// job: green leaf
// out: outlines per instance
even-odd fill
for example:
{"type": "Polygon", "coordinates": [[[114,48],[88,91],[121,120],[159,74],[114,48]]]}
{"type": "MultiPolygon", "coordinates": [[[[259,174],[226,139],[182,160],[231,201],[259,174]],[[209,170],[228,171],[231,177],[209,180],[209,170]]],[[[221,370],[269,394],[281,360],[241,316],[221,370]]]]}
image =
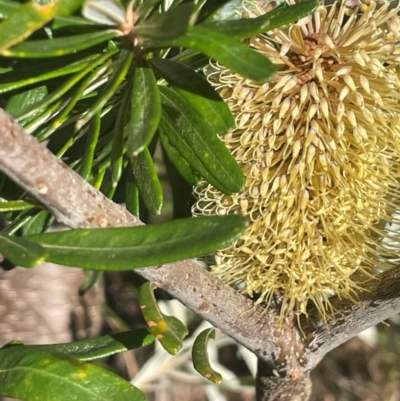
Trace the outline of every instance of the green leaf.
{"type": "Polygon", "coordinates": [[[238,39],[246,38],[267,32],[281,26],[291,23],[308,15],[314,11],[318,7],[319,3],[317,0],[303,0],[297,4],[292,5],[275,9],[261,16],[254,18],[244,18],[240,19],[209,22],[203,24],[200,26],[217,31],[231,37],[238,39]]]}
{"type": "Polygon", "coordinates": [[[178,319],[172,316],[165,316],[160,310],[154,295],[154,290],[157,286],[156,284],[147,282],[141,286],[139,298],[140,306],[143,315],[151,332],[159,341],[166,351],[175,356],[179,352],[183,345],[183,340],[188,333],[188,330],[184,324],[178,319]]]}
{"type": "Polygon", "coordinates": [[[161,185],[151,156],[149,150],[146,148],[135,157],[131,158],[131,164],[133,176],[136,184],[138,186],[140,195],[149,212],[155,215],[160,214],[163,203],[163,194],[161,185]]]}
{"type": "Polygon", "coordinates": [[[82,178],[88,181],[91,175],[94,159],[95,152],[99,137],[100,133],[101,125],[101,113],[102,112],[98,111],[91,120],[87,136],[86,146],[84,154],[81,163],[79,171],[82,178]]]}
{"type": "Polygon", "coordinates": [[[0,19],[4,19],[10,17],[8,16],[17,9],[20,5],[20,3],[19,3],[14,0],[0,0],[0,19]]]}
{"type": "Polygon", "coordinates": [[[93,117],[98,110],[102,109],[107,102],[115,93],[119,89],[120,85],[124,79],[131,65],[133,57],[133,51],[130,49],[122,49],[120,53],[112,74],[109,79],[106,85],[93,104],[88,110],[85,114],[77,123],[77,128],[81,128],[85,124],[93,117]]]}
{"type": "Polygon", "coordinates": [[[0,212],[2,213],[14,211],[28,210],[34,207],[34,205],[28,202],[26,202],[22,200],[10,201],[0,198],[0,212]]]}
{"type": "Polygon", "coordinates": [[[161,116],[161,100],[156,80],[153,72],[146,61],[143,59],[135,69],[133,80],[133,87],[131,103],[131,107],[132,111],[130,120],[126,127],[129,133],[127,141],[128,147],[128,156],[135,156],[150,144],[158,126],[161,116]]]}
{"type": "Polygon", "coordinates": [[[155,336],[146,329],[137,329],[139,330],[129,331],[102,336],[93,339],[77,341],[63,344],[39,345],[24,346],[29,349],[39,349],[50,353],[54,355],[68,357],[77,359],[81,361],[88,361],[106,357],[112,355],[134,349],[143,347],[149,345],[154,342],[155,336]]]}
{"type": "Polygon", "coordinates": [[[193,185],[197,185],[201,181],[201,177],[195,173],[196,172],[179,152],[171,143],[169,140],[169,136],[173,135],[178,137],[179,133],[174,129],[176,128],[162,121],[160,127],[160,138],[164,149],[167,154],[169,159],[174,165],[179,172],[185,179],[188,182],[193,185]],[[167,134],[166,135],[166,131],[173,129],[175,132],[167,134]]]}
{"type": "Polygon", "coordinates": [[[53,31],[61,29],[67,29],[71,31],[77,28],[82,27],[89,27],[96,26],[96,23],[88,20],[87,19],[75,16],[63,17],[59,16],[54,19],[51,25],[51,28],[53,31]]]}
{"type": "Polygon", "coordinates": [[[157,71],[169,84],[175,88],[177,92],[189,102],[203,118],[206,122],[210,124],[217,134],[224,134],[235,125],[234,119],[227,105],[203,76],[181,63],[166,59],[155,58],[148,60],[157,71]]]}
{"type": "Polygon", "coordinates": [[[235,215],[181,219],[155,225],[143,226],[100,229],[79,229],[75,230],[31,235],[25,237],[27,241],[31,241],[39,244],[45,248],[48,253],[47,261],[65,265],[80,267],[91,270],[126,270],[157,265],[206,254],[227,246],[242,234],[246,227],[246,220],[243,216],[235,215]]]}
{"type": "Polygon", "coordinates": [[[164,87],[160,87],[162,98],[163,107],[162,122],[160,126],[160,130],[168,139],[170,143],[189,164],[205,179],[218,189],[227,194],[238,192],[244,184],[245,178],[241,169],[234,158],[215,133],[212,132],[202,118],[190,105],[184,98],[169,88],[164,87]]]}
{"type": "Polygon", "coordinates": [[[52,19],[55,15],[57,3],[53,3],[44,5],[37,2],[32,1],[22,5],[17,9],[6,19],[0,23],[0,54],[4,54],[4,51],[22,41],[29,36],[35,31],[43,26],[52,19]]]}
{"type": "MultiPolygon", "coordinates": [[[[208,0],[206,1],[205,1],[203,6],[200,8],[200,12],[197,21],[198,22],[208,19],[218,10],[222,8],[227,2],[228,4],[230,0],[208,0]]],[[[237,7],[235,11],[238,12],[236,11],[242,7],[237,7]]],[[[241,4],[238,5],[241,6],[241,4]]]]}
{"type": "Polygon", "coordinates": [[[56,8],[56,16],[62,17],[66,17],[71,15],[75,12],[81,7],[84,2],[84,0],[58,0],[56,8]]]}
{"type": "Polygon", "coordinates": [[[25,267],[33,267],[40,263],[44,261],[46,257],[46,250],[39,244],[27,240],[23,237],[17,237],[5,235],[0,232],[0,252],[8,259],[15,264],[25,267]]]}
{"type": "Polygon", "coordinates": [[[34,71],[32,71],[32,67],[26,71],[26,73],[20,78],[15,78],[15,73],[12,71],[6,74],[2,75],[2,81],[6,83],[0,83],[0,94],[4,93],[23,87],[66,75],[81,71],[87,66],[92,64],[94,61],[102,56],[95,54],[71,63],[65,62],[66,65],[59,67],[55,67],[47,59],[45,63],[42,63],[41,68],[36,66],[34,71]]]}
{"type": "Polygon", "coordinates": [[[167,12],[160,14],[154,14],[149,18],[138,24],[135,28],[135,32],[141,39],[145,39],[149,38],[154,39],[172,39],[185,34],[189,26],[190,19],[195,7],[193,3],[184,3],[174,7],[170,7],[167,12]]]}
{"type": "Polygon", "coordinates": [[[221,64],[244,77],[261,83],[269,79],[276,72],[276,67],[263,55],[253,50],[244,44],[239,42],[235,39],[221,33],[199,26],[195,26],[184,35],[174,39],[168,40],[155,40],[144,42],[144,45],[148,47],[163,47],[174,46],[192,48],[216,60],[221,64]]]}
{"type": "Polygon", "coordinates": [[[22,5],[9,15],[7,19],[0,23],[0,54],[4,55],[7,49],[21,42],[37,30],[53,19],[56,15],[63,16],[67,16],[76,11],[81,5],[84,0],[58,0],[45,3],[37,1],[31,1],[22,5]]]}
{"type": "Polygon", "coordinates": [[[146,16],[150,15],[151,12],[160,5],[161,1],[162,0],[147,0],[140,3],[135,10],[140,18],[146,18],[146,16]]]}
{"type": "Polygon", "coordinates": [[[89,33],[57,38],[52,40],[48,39],[44,40],[26,41],[19,45],[10,49],[4,51],[3,55],[8,57],[31,58],[36,58],[59,57],[92,47],[96,45],[121,35],[120,31],[114,30],[103,30],[89,33]]]}
{"type": "Polygon", "coordinates": [[[9,114],[14,115],[18,114],[23,110],[34,105],[41,100],[47,95],[48,91],[46,86],[40,86],[35,88],[22,92],[11,97],[11,99],[9,100],[5,109],[9,114]]]}
{"type": "Polygon", "coordinates": [[[222,376],[217,372],[213,370],[210,364],[208,357],[207,348],[207,344],[210,339],[215,339],[215,329],[210,328],[201,332],[197,337],[193,345],[192,352],[192,357],[194,368],[204,377],[214,383],[218,384],[222,382],[222,376]]]}
{"type": "Polygon", "coordinates": [[[98,366],[71,358],[56,356],[49,352],[36,348],[28,347],[21,345],[15,345],[0,349],[0,395],[15,398],[26,401],[56,401],[79,400],[102,401],[116,400],[123,401],[146,401],[146,398],[142,392],[114,373],[98,366]]]}
{"type": "Polygon", "coordinates": [[[134,180],[132,169],[128,168],[127,174],[127,178],[125,186],[125,204],[128,211],[133,215],[138,217],[140,212],[139,191],[138,187],[134,180]]]}
{"type": "Polygon", "coordinates": [[[122,175],[124,160],[124,154],[126,150],[125,140],[126,134],[125,125],[129,114],[133,78],[131,70],[128,74],[127,83],[123,90],[122,99],[119,108],[113,132],[112,141],[111,157],[112,187],[116,188],[122,175]]]}
{"type": "Polygon", "coordinates": [[[22,229],[23,235],[33,234],[38,233],[44,232],[52,223],[54,221],[54,217],[46,210],[42,210],[37,212],[23,225],[22,229]]]}

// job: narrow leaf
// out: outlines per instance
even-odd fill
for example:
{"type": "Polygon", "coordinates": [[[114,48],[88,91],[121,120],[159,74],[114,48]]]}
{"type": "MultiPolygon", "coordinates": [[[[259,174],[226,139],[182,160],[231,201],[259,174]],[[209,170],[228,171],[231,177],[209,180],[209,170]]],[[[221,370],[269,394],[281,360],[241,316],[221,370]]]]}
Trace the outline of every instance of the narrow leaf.
{"type": "Polygon", "coordinates": [[[276,69],[274,65],[263,55],[253,50],[244,44],[239,42],[235,39],[223,34],[201,26],[195,26],[184,35],[174,39],[168,40],[155,40],[143,42],[146,47],[159,47],[178,46],[192,48],[216,60],[226,67],[243,76],[258,82],[263,82],[269,79],[275,73],[276,69]]]}
{"type": "Polygon", "coordinates": [[[188,101],[191,105],[203,118],[206,122],[210,124],[217,134],[224,134],[235,125],[234,119],[227,105],[203,76],[183,64],[168,59],[152,58],[149,62],[167,82],[176,89],[178,93],[188,101]]]}
{"type": "Polygon", "coordinates": [[[22,201],[24,200],[7,201],[4,199],[0,198],[0,212],[2,213],[14,211],[28,210],[34,207],[34,205],[28,202],[22,201]]]}
{"type": "Polygon", "coordinates": [[[163,202],[163,194],[161,185],[152,158],[148,149],[147,148],[131,159],[131,163],[132,171],[135,182],[138,187],[140,195],[149,212],[155,215],[160,214],[163,202]]]}
{"type": "Polygon", "coordinates": [[[161,344],[170,354],[175,355],[179,352],[183,345],[183,338],[188,334],[188,330],[182,322],[173,316],[165,316],[160,310],[154,295],[154,290],[157,286],[156,284],[147,282],[141,286],[139,298],[140,306],[143,315],[152,334],[158,339],[161,344]]]}
{"type": "Polygon", "coordinates": [[[190,18],[195,8],[194,3],[184,3],[174,7],[170,7],[167,12],[160,14],[156,14],[140,23],[135,27],[135,31],[139,37],[143,39],[147,38],[158,39],[172,39],[185,34],[189,26],[190,18]]]}
{"type": "Polygon", "coordinates": [[[79,229],[75,230],[31,235],[25,237],[27,241],[31,241],[39,244],[45,248],[48,254],[45,260],[63,265],[75,266],[91,270],[126,270],[157,265],[206,254],[227,246],[242,234],[246,227],[246,220],[243,216],[235,215],[181,219],[155,225],[144,226],[100,229],[79,229]]]}
{"type": "Polygon", "coordinates": [[[164,87],[160,87],[163,105],[163,123],[161,127],[163,132],[168,138],[170,143],[200,175],[218,189],[227,194],[238,192],[244,184],[244,174],[234,158],[215,133],[212,132],[197,112],[186,102],[184,98],[169,88],[164,87]]]}
{"type": "Polygon", "coordinates": [[[97,145],[101,127],[101,114],[99,110],[94,116],[91,121],[87,135],[86,147],[81,163],[79,171],[81,176],[86,180],[89,180],[92,170],[94,159],[95,150],[97,145]]]}
{"type": "Polygon", "coordinates": [[[217,372],[213,370],[210,364],[207,351],[207,344],[210,339],[215,339],[215,329],[210,328],[201,332],[197,337],[193,345],[192,352],[192,357],[194,368],[204,377],[214,383],[218,384],[222,382],[222,376],[217,372]]]}
{"type": "Polygon", "coordinates": [[[201,8],[200,11],[197,21],[198,22],[200,22],[209,18],[214,13],[223,6],[231,0],[207,0],[201,8]]]}
{"type": "Polygon", "coordinates": [[[24,267],[33,267],[40,263],[44,261],[46,257],[46,251],[39,243],[31,242],[23,237],[17,237],[5,235],[0,233],[0,251],[5,257],[16,265],[24,267]]]}
{"type": "Polygon", "coordinates": [[[116,188],[122,175],[124,159],[124,154],[126,150],[125,142],[126,132],[125,127],[128,116],[130,105],[130,100],[132,89],[132,84],[133,78],[131,72],[128,72],[127,83],[123,91],[121,103],[118,112],[112,138],[111,161],[112,183],[112,187],[116,188]]]}
{"type": "Polygon", "coordinates": [[[10,115],[15,115],[26,108],[30,107],[34,105],[41,100],[47,95],[48,91],[46,86],[41,86],[19,93],[11,97],[6,106],[5,109],[10,115]]]}
{"type": "Polygon", "coordinates": [[[127,178],[125,188],[125,204],[128,211],[135,216],[139,217],[140,209],[139,194],[139,190],[134,180],[132,169],[128,168],[127,174],[127,178]]]}
{"type": "Polygon", "coordinates": [[[148,329],[138,329],[138,330],[122,332],[103,336],[88,340],[84,340],[61,344],[41,345],[30,345],[25,347],[29,349],[38,349],[52,353],[53,355],[62,356],[73,358],[83,361],[88,361],[106,357],[112,355],[134,349],[143,347],[151,344],[155,339],[154,335],[150,333],[148,329]]]}
{"type": "Polygon", "coordinates": [[[89,48],[118,36],[120,36],[120,32],[116,30],[105,30],[103,31],[98,31],[53,39],[29,41],[26,41],[21,44],[3,52],[3,56],[25,58],[38,58],[57,57],[72,53],[89,48]]]}
{"type": "Polygon", "coordinates": [[[0,349],[0,395],[15,398],[26,401],[53,401],[78,400],[105,401],[113,400],[126,401],[146,401],[146,398],[142,392],[114,373],[93,364],[66,357],[60,357],[38,348],[27,347],[22,345],[15,345],[0,349]]]}
{"type": "Polygon", "coordinates": [[[46,61],[48,68],[42,65],[42,69],[46,71],[41,71],[41,68],[36,67],[34,73],[31,68],[27,70],[27,74],[20,78],[16,79],[12,71],[2,76],[2,81],[6,83],[0,83],[0,94],[30,85],[35,84],[55,78],[74,73],[82,70],[87,66],[92,64],[96,58],[99,58],[99,55],[91,55],[80,60],[72,62],[60,67],[53,67],[50,62],[46,61]]]}
{"type": "MultiPolygon", "coordinates": [[[[7,19],[0,23],[0,54],[4,54],[5,50],[21,42],[56,16],[67,16],[75,12],[82,4],[83,0],[57,0],[46,3],[37,1],[30,1],[22,5],[8,15],[7,19]]],[[[11,11],[9,7],[7,11],[11,11]]]]}
{"type": "Polygon", "coordinates": [[[24,236],[30,234],[41,233],[45,231],[52,223],[54,221],[54,217],[46,210],[42,210],[37,212],[23,225],[22,230],[24,236]]]}
{"type": "Polygon", "coordinates": [[[77,128],[81,128],[85,124],[93,117],[98,110],[100,110],[115,93],[124,79],[131,65],[133,57],[133,51],[130,49],[123,49],[120,53],[119,58],[114,68],[113,72],[108,81],[105,87],[93,104],[83,117],[79,120],[77,124],[77,128]]]}
{"type": "Polygon", "coordinates": [[[0,54],[4,54],[4,51],[22,41],[29,36],[35,31],[43,26],[55,16],[56,8],[56,3],[54,2],[47,4],[41,4],[38,2],[31,1],[22,5],[17,9],[6,19],[0,23],[0,54]]]}
{"type": "Polygon", "coordinates": [[[188,182],[193,185],[196,185],[200,182],[201,178],[186,160],[179,152],[171,143],[169,139],[170,136],[178,136],[179,134],[171,124],[165,123],[165,120],[163,119],[160,125],[160,138],[164,149],[167,154],[169,159],[174,165],[179,172],[185,179],[188,182]],[[169,130],[173,130],[176,132],[170,133],[165,133],[169,130]]]}
{"type": "Polygon", "coordinates": [[[150,144],[158,126],[161,116],[161,100],[156,80],[153,72],[146,61],[142,60],[139,65],[135,68],[133,80],[133,87],[131,103],[131,117],[129,122],[126,127],[128,134],[127,145],[128,143],[128,156],[135,156],[150,144]]]}
{"type": "Polygon", "coordinates": [[[278,8],[277,8],[261,16],[253,18],[243,18],[239,19],[210,22],[203,24],[200,26],[225,34],[225,35],[239,39],[251,37],[259,34],[267,32],[281,26],[291,23],[308,15],[314,11],[318,6],[319,2],[316,0],[303,0],[297,4],[278,8]]]}

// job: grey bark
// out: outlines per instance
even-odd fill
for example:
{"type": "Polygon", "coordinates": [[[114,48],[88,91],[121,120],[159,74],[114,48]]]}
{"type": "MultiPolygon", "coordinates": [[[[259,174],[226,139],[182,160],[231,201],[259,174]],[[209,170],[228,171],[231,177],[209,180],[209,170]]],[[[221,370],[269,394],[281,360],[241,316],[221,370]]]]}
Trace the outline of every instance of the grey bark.
{"type": "MultiPolygon", "coordinates": [[[[200,268],[191,259],[176,263],[137,270],[140,275],[158,285],[215,326],[255,353],[260,361],[257,390],[258,400],[288,401],[307,400],[310,392],[309,373],[327,352],[363,330],[383,320],[400,311],[400,267],[381,275],[367,286],[367,291],[360,294],[360,303],[355,305],[345,300],[332,299],[337,312],[328,322],[323,321],[315,310],[311,310],[308,319],[303,319],[299,329],[296,315],[290,316],[280,325],[277,308],[264,309],[225,285],[219,280],[200,268]]],[[[12,178],[41,202],[63,223],[73,228],[86,227],[136,226],[142,223],[120,206],[110,201],[88,184],[76,173],[50,153],[47,149],[30,136],[4,112],[0,110],[0,169],[12,178]]]]}

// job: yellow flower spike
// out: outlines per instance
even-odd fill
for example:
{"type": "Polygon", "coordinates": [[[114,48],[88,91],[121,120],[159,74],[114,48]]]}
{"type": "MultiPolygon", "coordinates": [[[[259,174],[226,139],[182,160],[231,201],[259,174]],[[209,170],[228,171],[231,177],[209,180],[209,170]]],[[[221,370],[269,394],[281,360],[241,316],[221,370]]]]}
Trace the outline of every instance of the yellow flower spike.
{"type": "MultiPolygon", "coordinates": [[[[393,266],[400,260],[400,160],[400,80],[398,74],[400,64],[399,17],[400,4],[392,8],[389,0],[378,5],[372,0],[355,2],[337,1],[330,5],[322,5],[309,17],[250,39],[250,46],[274,62],[279,70],[268,84],[261,85],[238,75],[218,64],[211,63],[205,70],[208,79],[228,104],[236,119],[236,128],[222,139],[246,174],[246,185],[240,193],[226,196],[205,182],[194,188],[197,201],[193,208],[194,215],[241,213],[247,215],[251,223],[244,235],[228,248],[218,251],[212,271],[224,281],[251,296],[258,292],[257,303],[270,302],[274,292],[282,296],[281,319],[293,310],[304,315],[311,300],[325,319],[332,309],[328,298],[334,294],[357,302],[356,293],[373,274],[393,266]]],[[[256,6],[251,17],[262,14],[263,10],[256,6]]]]}

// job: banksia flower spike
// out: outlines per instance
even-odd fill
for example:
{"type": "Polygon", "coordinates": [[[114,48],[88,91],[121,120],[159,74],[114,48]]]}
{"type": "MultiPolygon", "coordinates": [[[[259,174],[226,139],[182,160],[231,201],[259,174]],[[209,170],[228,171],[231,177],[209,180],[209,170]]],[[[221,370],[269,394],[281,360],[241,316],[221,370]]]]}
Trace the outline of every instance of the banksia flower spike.
{"type": "MultiPolygon", "coordinates": [[[[246,182],[241,194],[225,195],[203,181],[195,190],[197,201],[193,210],[194,215],[241,213],[248,216],[250,225],[245,234],[231,246],[218,252],[212,271],[228,284],[237,286],[250,295],[259,294],[258,302],[269,302],[273,294],[280,294],[283,298],[281,317],[293,309],[299,313],[306,313],[306,307],[311,300],[325,318],[330,309],[329,296],[334,295],[358,301],[354,290],[362,288],[364,282],[377,272],[392,267],[400,259],[400,232],[397,211],[400,206],[400,34],[399,5],[392,9],[388,0],[379,4],[369,1],[336,1],[330,5],[321,5],[313,15],[294,24],[279,28],[250,39],[250,46],[266,56],[276,64],[278,72],[269,83],[261,84],[243,78],[218,64],[211,64],[206,69],[207,78],[217,89],[236,117],[236,128],[222,139],[245,172],[246,182]]],[[[262,11],[256,7],[253,17],[262,11]]]]}

